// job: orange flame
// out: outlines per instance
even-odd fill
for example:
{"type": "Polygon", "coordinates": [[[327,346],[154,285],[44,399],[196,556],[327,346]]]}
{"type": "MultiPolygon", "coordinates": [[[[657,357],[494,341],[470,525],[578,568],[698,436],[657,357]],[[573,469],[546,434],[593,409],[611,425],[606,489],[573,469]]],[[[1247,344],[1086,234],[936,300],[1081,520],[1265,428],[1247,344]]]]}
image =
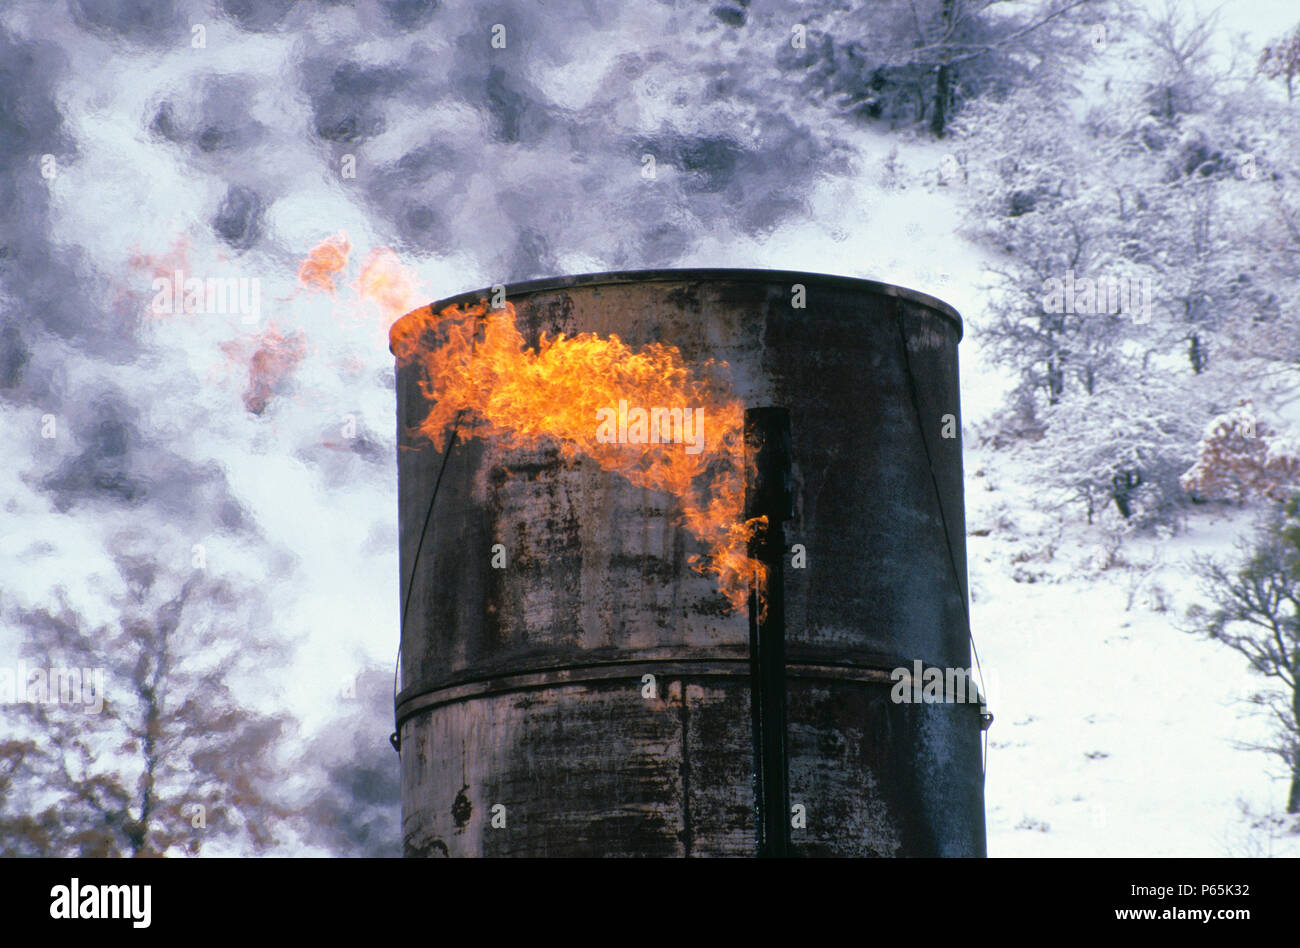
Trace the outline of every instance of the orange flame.
{"type": "Polygon", "coordinates": [[[586,456],[638,486],[671,494],[680,503],[682,524],[707,547],[708,557],[692,556],[691,563],[699,572],[715,576],[720,589],[737,611],[744,607],[750,582],[763,579],[763,565],[747,555],[747,540],[766,518],[743,522],[744,480],[743,404],[712,373],[726,365],[712,361],[693,371],[675,346],[653,343],[635,350],[614,334],[605,339],[588,332],[571,337],[542,335],[535,349],[526,346],[510,304],[493,311],[482,301],[464,310],[452,305],[436,315],[429,307],[411,312],[392,327],[389,340],[399,364],[417,363],[422,369],[422,391],[430,403],[429,413],[415,429],[442,450],[453,427],[469,435],[492,436],[512,448],[533,449],[545,441],[557,444],[564,457],[586,456]],[[622,402],[642,408],[701,410],[703,449],[691,454],[683,443],[620,444],[600,435],[599,413],[613,411],[622,402]]]}
{"type": "Polygon", "coordinates": [[[300,265],[298,275],[300,288],[333,294],[335,290],[334,277],[346,267],[351,248],[351,244],[344,232],[340,231],[337,235],[327,238],[310,250],[307,257],[300,265]]]}
{"type": "MultiPolygon", "coordinates": [[[[745,477],[743,404],[717,376],[726,363],[689,367],[676,347],[657,343],[635,349],[614,335],[542,336],[536,348],[529,348],[518,330],[513,305],[490,311],[485,300],[465,310],[452,306],[437,314],[418,304],[429,295],[413,270],[403,265],[394,252],[383,248],[368,253],[354,287],[365,308],[376,307],[387,321],[397,320],[389,331],[390,346],[400,365],[419,364],[430,411],[414,431],[444,449],[453,427],[463,435],[493,437],[512,448],[535,449],[544,443],[557,444],[564,457],[586,456],[638,486],[671,494],[681,507],[680,522],[701,541],[708,553],[689,560],[702,574],[714,576],[722,593],[737,611],[744,608],[751,584],[765,579],[764,565],[748,556],[748,540],[766,524],[766,517],[743,521],[745,477]],[[697,410],[702,418],[702,450],[686,451],[684,427],[678,425],[678,441],[626,444],[601,438],[598,411],[615,411],[620,402],[643,409],[697,410]]],[[[350,246],[342,233],[313,248],[299,270],[299,286],[335,293],[334,277],[346,267],[350,246]]]]}
{"type": "Polygon", "coordinates": [[[384,315],[392,319],[415,308],[427,295],[421,282],[412,270],[404,266],[394,252],[384,247],[370,253],[363,264],[357,287],[362,300],[376,304],[384,315]]]}
{"type": "Polygon", "coordinates": [[[268,326],[266,330],[256,335],[228,341],[221,344],[221,348],[232,361],[248,363],[248,383],[242,398],[248,412],[257,415],[263,414],[282,383],[293,370],[306,353],[306,341],[301,333],[283,334],[274,326],[268,326]]]}

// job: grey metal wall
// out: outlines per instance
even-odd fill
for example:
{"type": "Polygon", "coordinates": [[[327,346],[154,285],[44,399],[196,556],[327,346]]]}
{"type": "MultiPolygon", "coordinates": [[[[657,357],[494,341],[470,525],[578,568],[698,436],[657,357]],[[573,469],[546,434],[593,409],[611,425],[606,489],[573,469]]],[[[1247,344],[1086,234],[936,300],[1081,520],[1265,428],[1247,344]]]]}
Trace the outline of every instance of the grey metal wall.
{"type": "MultiPolygon", "coordinates": [[[[412,561],[443,455],[408,432],[427,412],[413,366],[397,371],[402,598],[412,577],[397,696],[406,852],[410,855],[752,855],[755,844],[747,616],[731,612],[712,579],[696,574],[686,562],[697,542],[675,523],[672,498],[636,487],[591,463],[562,463],[556,450],[517,451],[481,440],[457,441],[449,453],[417,569],[412,561]],[[496,542],[507,547],[508,569],[489,567],[496,542]],[[656,675],[658,698],[642,697],[642,675],[656,675]]],[[[978,707],[970,704],[900,704],[890,701],[889,671],[900,666],[969,667],[960,437],[942,438],[943,415],[958,418],[958,314],[931,297],[867,281],[774,271],[685,270],[594,275],[522,284],[506,289],[529,344],[542,334],[615,333],[631,345],[671,342],[692,362],[714,358],[729,363],[736,392],[747,406],[782,405],[791,414],[796,506],[785,540],[807,548],[806,569],[785,568],[791,802],[804,805],[808,827],[791,831],[794,852],[802,855],[977,856],[985,852],[978,707]],[[806,309],[792,308],[793,285],[806,288],[806,309]]],[[[486,291],[434,303],[474,302],[486,291]]]]}

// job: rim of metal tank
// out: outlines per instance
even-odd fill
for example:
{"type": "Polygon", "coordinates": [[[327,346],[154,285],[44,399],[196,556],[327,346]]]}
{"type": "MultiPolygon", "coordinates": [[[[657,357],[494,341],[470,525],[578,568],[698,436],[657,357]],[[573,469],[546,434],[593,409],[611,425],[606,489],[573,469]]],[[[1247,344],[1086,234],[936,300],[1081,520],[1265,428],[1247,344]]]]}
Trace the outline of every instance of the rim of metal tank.
{"type": "MultiPolygon", "coordinates": [[[[543,278],[504,285],[507,297],[583,286],[675,281],[790,282],[812,282],[893,297],[923,306],[936,312],[954,325],[960,342],[964,334],[962,318],[953,306],[929,294],[892,284],[862,278],[805,271],[777,270],[754,268],[659,268],[655,269],[608,271],[543,278]]],[[[475,302],[490,295],[492,288],[488,287],[464,292],[432,301],[428,306],[437,311],[448,306],[475,302]]],[[[394,325],[404,320],[404,315],[394,325]]]]}

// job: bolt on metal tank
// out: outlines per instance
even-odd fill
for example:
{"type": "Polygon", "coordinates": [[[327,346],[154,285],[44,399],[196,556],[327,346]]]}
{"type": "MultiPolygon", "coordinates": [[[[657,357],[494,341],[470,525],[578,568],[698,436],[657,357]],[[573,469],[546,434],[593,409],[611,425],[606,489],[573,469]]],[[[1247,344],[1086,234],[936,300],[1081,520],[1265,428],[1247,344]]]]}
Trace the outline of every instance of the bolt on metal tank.
{"type": "MultiPolygon", "coordinates": [[[[677,499],[549,443],[464,435],[437,446],[416,430],[430,408],[426,375],[417,363],[399,361],[397,376],[402,633],[396,710],[405,851],[409,856],[981,856],[985,854],[980,703],[946,692],[936,701],[898,671],[970,669],[958,383],[959,315],[938,299],[887,284],[819,274],[756,270],[663,270],[582,275],[505,286],[524,345],[587,333],[637,347],[673,346],[689,366],[713,365],[746,409],[747,517],[762,507],[770,528],[750,549],[769,564],[765,612],[756,593],[742,609],[692,564],[701,544],[683,522],[677,499]]],[[[394,339],[418,316],[494,299],[486,289],[439,301],[396,322],[394,339]]]]}

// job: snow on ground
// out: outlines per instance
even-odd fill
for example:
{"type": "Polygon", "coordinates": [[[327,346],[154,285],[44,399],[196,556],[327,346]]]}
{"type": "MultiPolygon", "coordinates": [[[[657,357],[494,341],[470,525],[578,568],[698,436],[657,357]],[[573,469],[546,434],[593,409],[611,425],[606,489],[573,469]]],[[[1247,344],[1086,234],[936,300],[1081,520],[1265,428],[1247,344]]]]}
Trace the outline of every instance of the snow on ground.
{"type": "MultiPolygon", "coordinates": [[[[1035,475],[985,447],[967,451],[967,519],[968,541],[973,628],[996,721],[988,733],[987,806],[990,856],[1238,856],[1268,854],[1269,840],[1249,831],[1238,801],[1258,811],[1280,804],[1287,789],[1279,764],[1263,753],[1238,748],[1239,742],[1266,740],[1269,727],[1244,701],[1264,683],[1237,654],[1179,630],[1177,620],[1198,592],[1186,565],[1194,553],[1230,557],[1234,537],[1249,526],[1251,512],[1210,513],[1191,520],[1185,533],[1166,539],[1129,539],[1117,548],[1105,530],[1035,511],[1029,502],[1035,475]]],[[[1271,855],[1284,855],[1287,846],[1276,839],[1271,855]]],[[[1292,836],[1290,855],[1300,854],[1292,836]]]]}
{"type": "MultiPolygon", "coordinates": [[[[1271,726],[1246,701],[1267,684],[1236,653],[1179,630],[1179,617],[1199,595],[1188,565],[1195,554],[1235,560],[1234,541],[1251,528],[1255,512],[1218,507],[1189,515],[1185,530],[1170,538],[1128,538],[1119,546],[1104,527],[1090,527],[1079,509],[1062,513],[1036,509],[1040,476],[1011,455],[980,444],[972,432],[1000,402],[1008,381],[981,349],[979,294],[968,300],[951,299],[966,316],[966,338],[961,348],[965,450],[968,563],[973,632],[986,678],[994,723],[987,736],[986,799],[990,856],[1300,856],[1300,839],[1253,828],[1251,815],[1278,809],[1288,792],[1284,769],[1274,757],[1238,745],[1268,740],[1271,726]]],[[[1254,50],[1294,24],[1295,0],[1230,0],[1220,5],[1224,49],[1240,33],[1254,50]]],[[[954,237],[950,246],[940,242],[932,256],[967,274],[982,258],[978,250],[954,237]]],[[[1292,423],[1300,419],[1293,388],[1262,401],[1292,423]]]]}

